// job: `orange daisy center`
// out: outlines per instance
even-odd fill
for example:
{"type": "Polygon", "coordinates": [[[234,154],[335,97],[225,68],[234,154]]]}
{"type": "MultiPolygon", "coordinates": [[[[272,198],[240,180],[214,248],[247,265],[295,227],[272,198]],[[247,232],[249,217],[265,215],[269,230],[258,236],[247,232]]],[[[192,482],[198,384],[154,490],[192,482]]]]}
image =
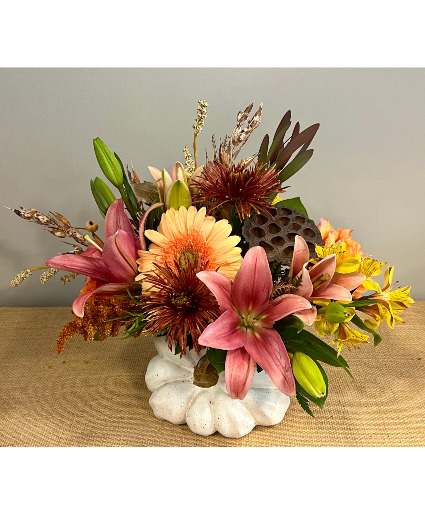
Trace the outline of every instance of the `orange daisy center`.
{"type": "Polygon", "coordinates": [[[200,256],[202,269],[206,269],[208,263],[210,268],[214,256],[213,249],[207,245],[203,236],[197,232],[191,231],[192,232],[173,240],[163,247],[166,262],[174,272],[177,272],[174,261],[177,261],[181,266],[185,266],[187,259],[192,265],[200,256]]]}

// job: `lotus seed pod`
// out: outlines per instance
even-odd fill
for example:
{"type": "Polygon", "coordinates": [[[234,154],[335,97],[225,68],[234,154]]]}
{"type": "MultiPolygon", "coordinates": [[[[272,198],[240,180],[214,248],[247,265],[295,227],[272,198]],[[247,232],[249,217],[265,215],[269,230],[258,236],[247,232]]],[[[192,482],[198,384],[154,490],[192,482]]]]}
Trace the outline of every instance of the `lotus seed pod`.
{"type": "Polygon", "coordinates": [[[302,236],[306,242],[310,252],[310,258],[316,258],[315,245],[323,245],[323,242],[320,231],[314,222],[303,215],[299,212],[285,207],[277,207],[272,210],[273,214],[273,218],[269,218],[263,214],[254,214],[245,220],[242,229],[242,233],[250,247],[257,246],[263,247],[267,255],[268,261],[274,261],[290,267],[292,260],[296,235],[302,236]]]}

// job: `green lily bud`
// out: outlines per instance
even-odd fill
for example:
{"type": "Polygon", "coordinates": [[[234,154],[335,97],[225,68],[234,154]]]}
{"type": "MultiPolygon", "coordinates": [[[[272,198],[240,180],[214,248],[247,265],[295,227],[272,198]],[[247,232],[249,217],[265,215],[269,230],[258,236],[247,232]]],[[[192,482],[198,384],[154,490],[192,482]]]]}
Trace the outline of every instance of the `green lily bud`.
{"type": "Polygon", "coordinates": [[[350,320],[354,316],[355,312],[355,308],[351,307],[346,307],[343,305],[335,302],[331,302],[326,306],[325,316],[327,321],[331,323],[342,323],[350,320]]]}
{"type": "Polygon", "coordinates": [[[109,206],[108,204],[102,196],[97,190],[96,188],[93,180],[90,180],[90,185],[93,196],[101,214],[104,219],[109,206]]]}
{"type": "Polygon", "coordinates": [[[295,352],[292,361],[292,367],[295,378],[304,390],[314,398],[320,398],[326,396],[326,385],[324,379],[320,370],[312,358],[300,352],[295,352]]]}
{"type": "Polygon", "coordinates": [[[110,189],[105,182],[100,179],[101,178],[96,177],[94,180],[94,185],[96,189],[105,200],[107,202],[108,206],[113,203],[116,199],[116,198],[110,189]]]}
{"type": "Polygon", "coordinates": [[[188,208],[191,204],[191,198],[190,193],[188,188],[184,182],[180,180],[177,180],[173,182],[168,194],[167,204],[167,208],[173,208],[177,210],[182,206],[188,208]]]}
{"type": "Polygon", "coordinates": [[[100,138],[95,138],[93,142],[95,153],[97,160],[102,171],[107,178],[113,185],[119,189],[121,189],[123,185],[123,174],[121,166],[119,162],[115,156],[106,145],[100,138]]]}

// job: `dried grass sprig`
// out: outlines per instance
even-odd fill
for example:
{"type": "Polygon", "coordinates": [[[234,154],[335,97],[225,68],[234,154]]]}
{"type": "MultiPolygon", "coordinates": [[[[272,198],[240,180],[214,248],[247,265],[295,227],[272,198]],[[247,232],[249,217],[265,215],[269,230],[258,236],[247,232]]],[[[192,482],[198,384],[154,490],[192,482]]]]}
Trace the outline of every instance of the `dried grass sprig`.
{"type": "Polygon", "coordinates": [[[61,238],[69,237],[73,239],[78,243],[86,247],[88,244],[85,239],[83,234],[76,228],[71,225],[68,219],[59,213],[50,212],[46,215],[34,209],[26,209],[18,205],[19,209],[8,208],[23,219],[44,226],[42,227],[55,236],[61,238]]]}
{"type": "MultiPolygon", "coordinates": [[[[260,104],[259,108],[252,117],[251,119],[248,119],[254,104],[253,102],[243,111],[238,111],[236,124],[232,132],[230,137],[226,135],[221,142],[217,153],[217,151],[214,139],[213,138],[214,159],[219,161],[223,164],[232,164],[251,135],[254,130],[260,125],[262,112],[262,104],[260,104]]],[[[251,163],[258,153],[248,158],[251,163]]]]}

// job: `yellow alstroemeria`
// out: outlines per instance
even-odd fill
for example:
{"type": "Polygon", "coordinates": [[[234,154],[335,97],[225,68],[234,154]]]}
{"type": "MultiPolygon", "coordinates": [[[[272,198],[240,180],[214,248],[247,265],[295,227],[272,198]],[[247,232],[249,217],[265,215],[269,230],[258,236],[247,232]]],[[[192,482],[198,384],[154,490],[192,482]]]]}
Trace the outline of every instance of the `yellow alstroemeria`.
{"type": "Polygon", "coordinates": [[[274,205],[278,203],[279,202],[283,201],[284,199],[282,198],[278,195],[276,195],[276,196],[272,202],[272,205],[274,205]]]}
{"type": "Polygon", "coordinates": [[[338,329],[340,324],[338,323],[332,323],[327,320],[324,314],[323,314],[316,316],[315,323],[315,327],[316,331],[321,337],[334,334],[338,329]]]}
{"type": "MultiPolygon", "coordinates": [[[[334,334],[338,330],[341,323],[345,323],[350,321],[355,314],[355,307],[345,307],[341,313],[335,313],[335,309],[331,310],[327,309],[324,313],[319,313],[315,320],[315,328],[317,332],[321,337],[326,336],[334,334]],[[339,314],[341,318],[337,318],[339,314]]],[[[344,306],[344,303],[337,302],[327,305],[330,307],[338,305],[338,307],[344,306]]]]}
{"type": "Polygon", "coordinates": [[[338,334],[336,338],[331,344],[337,344],[338,357],[340,355],[342,350],[345,344],[349,349],[353,345],[354,347],[362,343],[369,342],[369,336],[363,334],[358,331],[351,328],[345,323],[341,323],[339,329],[338,334]]]}
{"type": "MultiPolygon", "coordinates": [[[[335,254],[337,258],[336,273],[346,273],[357,272],[358,269],[361,262],[361,257],[358,253],[354,256],[351,256],[346,253],[346,249],[347,245],[344,241],[339,241],[331,245],[319,246],[314,247],[319,260],[324,258],[330,255],[335,254]]],[[[318,262],[318,260],[314,260],[314,262],[318,262]]]]}
{"type": "Polygon", "coordinates": [[[353,300],[358,298],[362,295],[360,294],[370,290],[378,291],[379,285],[375,281],[370,278],[381,274],[382,272],[381,268],[388,263],[384,261],[380,262],[370,257],[365,257],[361,259],[361,261],[358,270],[358,272],[366,276],[366,280],[353,293],[353,300]]]}
{"type": "MultiPolygon", "coordinates": [[[[378,317],[375,317],[375,320],[379,320],[379,318],[386,319],[389,327],[393,329],[396,322],[403,322],[401,318],[396,315],[414,303],[414,300],[409,296],[410,292],[410,286],[400,288],[395,290],[391,290],[392,286],[394,267],[389,266],[385,272],[384,283],[384,287],[381,289],[378,283],[374,282],[370,286],[376,293],[362,298],[367,299],[376,300],[381,307],[378,317]]],[[[370,309],[372,306],[368,306],[370,309]]]]}

